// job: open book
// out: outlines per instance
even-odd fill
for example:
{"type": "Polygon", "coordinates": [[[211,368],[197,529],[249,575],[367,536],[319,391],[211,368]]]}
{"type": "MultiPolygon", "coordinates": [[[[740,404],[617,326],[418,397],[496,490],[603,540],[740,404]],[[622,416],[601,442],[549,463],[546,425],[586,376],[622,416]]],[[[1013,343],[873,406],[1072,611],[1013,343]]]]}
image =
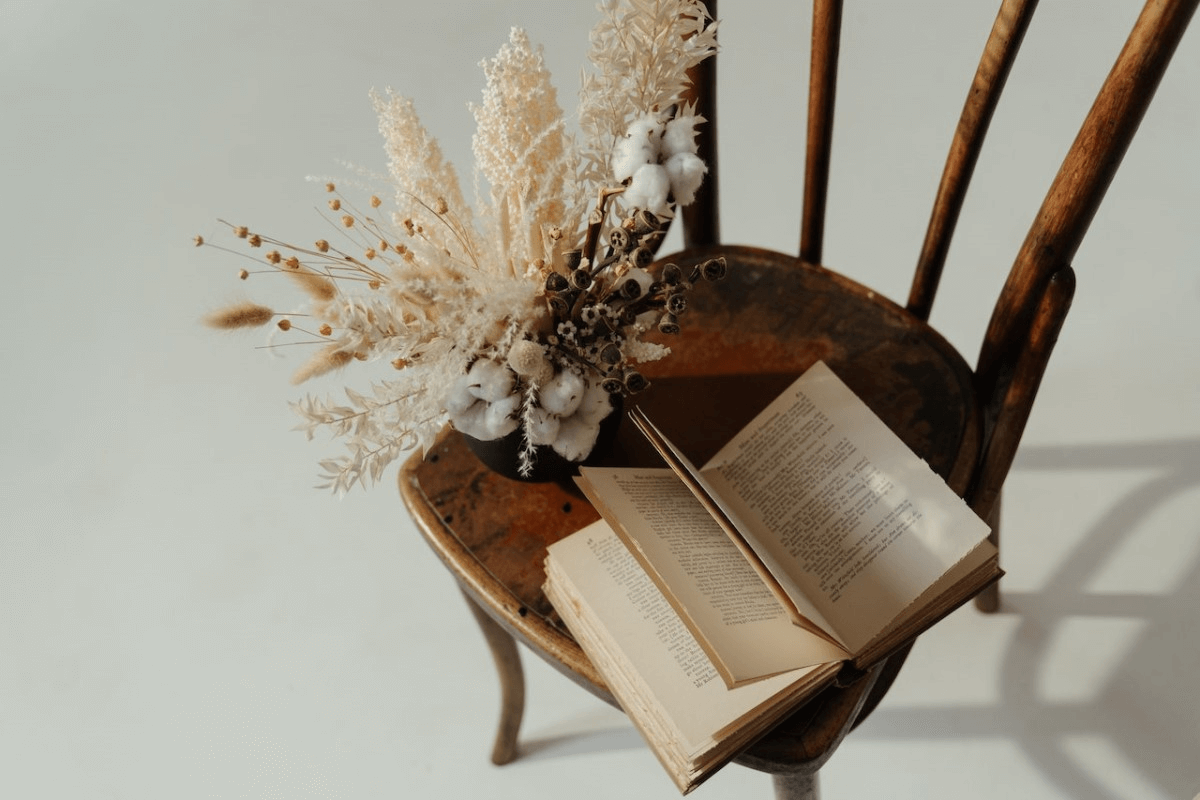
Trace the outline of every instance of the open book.
{"type": "Polygon", "coordinates": [[[987,541],[988,527],[824,365],[818,362],[749,423],[702,468],[697,469],[637,409],[630,415],[663,455],[670,469],[582,468],[579,483],[604,520],[551,546],[547,560],[547,595],[682,790],[687,790],[827,683],[847,664],[863,670],[904,644],[1000,576],[995,548],[987,541]]]}

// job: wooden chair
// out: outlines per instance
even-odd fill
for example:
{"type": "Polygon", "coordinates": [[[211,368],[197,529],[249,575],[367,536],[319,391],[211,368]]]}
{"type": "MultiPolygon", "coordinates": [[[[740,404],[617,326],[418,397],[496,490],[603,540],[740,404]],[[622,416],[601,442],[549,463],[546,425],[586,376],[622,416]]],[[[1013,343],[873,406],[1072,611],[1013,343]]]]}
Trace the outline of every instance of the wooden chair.
{"type": "MultiPolygon", "coordinates": [[[[710,179],[684,217],[686,250],[669,258],[685,267],[719,254],[729,261],[729,277],[715,287],[697,287],[671,357],[652,366],[653,386],[636,400],[698,462],[705,459],[796,375],[821,358],[986,519],[998,526],[1000,492],[1075,287],[1072,259],[1199,0],[1149,0],[1039,211],[996,303],[975,370],[927,323],[949,242],[986,129],[1033,12],[1034,0],[1004,0],[974,79],[950,150],[906,308],[821,265],[823,224],[830,157],[841,6],[836,0],[815,0],[805,182],[799,256],[720,244],[717,206],[715,60],[705,61],[696,77],[696,98],[709,122],[701,131],[701,151],[710,165],[710,179]]],[[[503,708],[492,759],[498,765],[514,758],[523,704],[523,678],[515,641],[522,643],[588,690],[613,703],[604,682],[541,595],[545,547],[598,517],[586,501],[563,485],[514,483],[483,468],[454,431],[447,431],[425,460],[413,455],[400,474],[400,491],[421,532],[458,580],[492,649],[502,682],[503,708]]],[[[818,696],[739,757],[738,762],[774,774],[777,798],[815,797],[816,773],[846,734],[881,700],[907,655],[907,649],[818,696]]],[[[607,463],[658,463],[631,425],[623,424],[607,463]]],[[[977,602],[986,611],[999,601],[994,591],[977,602]]]]}

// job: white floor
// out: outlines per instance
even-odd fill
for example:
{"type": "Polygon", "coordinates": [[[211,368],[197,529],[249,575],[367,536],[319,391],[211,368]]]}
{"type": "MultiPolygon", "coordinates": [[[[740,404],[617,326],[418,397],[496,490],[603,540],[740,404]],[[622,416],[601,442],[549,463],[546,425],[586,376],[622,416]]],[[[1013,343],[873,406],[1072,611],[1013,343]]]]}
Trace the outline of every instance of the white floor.
{"type": "MultiPolygon", "coordinates": [[[[593,14],[591,2],[150,2],[146,0],[18,0],[0,5],[3,255],[0,552],[0,798],[143,798],[672,797],[675,791],[624,718],[530,658],[524,759],[500,769],[487,762],[498,696],[487,653],[451,582],[408,523],[390,481],[340,502],[310,488],[320,459],[338,447],[291,432],[289,364],[268,358],[252,338],[218,336],[196,324],[204,312],[240,295],[236,259],[191,247],[191,236],[219,232],[218,217],[303,239],[322,195],[304,175],[350,175],[338,158],[379,171],[385,164],[366,90],[389,85],[410,96],[455,163],[469,165],[471,119],[464,105],[480,96],[479,63],[519,24],[544,45],[565,107],[572,107],[593,14]]],[[[965,608],[924,638],[883,706],[837,753],[822,775],[826,798],[1190,798],[1200,791],[1200,635],[1194,622],[1200,591],[1200,268],[1200,31],[1190,30],[1078,258],[1079,291],[1007,490],[1005,612],[987,618],[965,608]]],[[[954,121],[994,13],[990,3],[875,3],[847,3],[826,262],[902,301],[954,121]]],[[[1137,12],[1136,2],[1043,3],[1002,103],[954,247],[933,322],[973,358],[994,296],[1046,187],[1137,12]]],[[[796,247],[806,13],[789,3],[745,0],[724,9],[722,148],[725,239],[787,250],[796,247]]],[[[768,797],[767,777],[732,766],[696,792],[702,798],[768,797]]]]}

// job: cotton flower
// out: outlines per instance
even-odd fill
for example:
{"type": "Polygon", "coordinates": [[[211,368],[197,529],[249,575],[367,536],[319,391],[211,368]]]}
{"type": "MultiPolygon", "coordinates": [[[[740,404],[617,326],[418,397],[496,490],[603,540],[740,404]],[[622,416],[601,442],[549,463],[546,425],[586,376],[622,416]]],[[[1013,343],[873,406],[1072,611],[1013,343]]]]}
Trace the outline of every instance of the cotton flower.
{"type": "Polygon", "coordinates": [[[661,151],[667,158],[682,153],[688,153],[695,154],[698,149],[695,139],[696,133],[696,125],[700,122],[700,118],[694,115],[674,117],[665,127],[662,138],[661,151]]]}
{"type": "Polygon", "coordinates": [[[517,394],[511,394],[488,404],[484,416],[488,436],[484,437],[490,440],[506,436],[518,427],[517,413],[521,403],[521,397],[517,394]]]}
{"type": "Polygon", "coordinates": [[[657,164],[646,164],[639,168],[634,174],[630,183],[623,196],[623,200],[628,207],[645,209],[660,216],[670,216],[668,197],[671,187],[668,172],[664,166],[657,164]]]}
{"type": "Polygon", "coordinates": [[[570,461],[580,461],[590,453],[598,437],[599,425],[589,423],[578,416],[574,416],[564,420],[561,424],[558,436],[552,446],[555,452],[570,461]]]}
{"type": "Polygon", "coordinates": [[[633,177],[640,167],[657,162],[660,150],[664,127],[657,119],[655,115],[643,114],[631,123],[624,136],[616,143],[612,160],[613,175],[618,182],[623,182],[633,177]]]}
{"type": "Polygon", "coordinates": [[[695,193],[699,188],[707,171],[707,167],[701,159],[693,153],[681,152],[670,157],[666,162],[665,167],[672,194],[676,202],[681,206],[690,204],[695,198],[695,193]]]}
{"type": "Polygon", "coordinates": [[[574,413],[582,400],[586,388],[583,378],[570,370],[563,370],[540,389],[539,396],[541,407],[553,414],[564,417],[574,413]]]}
{"type": "Polygon", "coordinates": [[[599,383],[589,383],[575,414],[586,423],[597,425],[612,412],[613,408],[611,396],[599,383]]]}
{"type": "Polygon", "coordinates": [[[530,444],[535,446],[550,445],[557,439],[561,423],[561,419],[542,408],[532,408],[525,421],[525,430],[530,444]]]}
{"type": "Polygon", "coordinates": [[[468,392],[475,397],[491,402],[499,400],[513,393],[513,373],[504,366],[494,361],[487,359],[479,359],[471,368],[468,373],[470,380],[467,386],[468,392]]]}
{"type": "Polygon", "coordinates": [[[701,118],[694,115],[676,117],[663,125],[655,115],[643,114],[630,123],[625,135],[617,141],[612,157],[613,178],[627,185],[623,201],[627,207],[645,209],[661,216],[671,214],[669,198],[681,206],[691,204],[707,170],[706,164],[696,155],[695,128],[701,118]]]}
{"type": "Polygon", "coordinates": [[[477,401],[461,411],[452,414],[451,420],[455,428],[464,434],[480,440],[486,440],[491,439],[486,417],[487,404],[477,401]]]}

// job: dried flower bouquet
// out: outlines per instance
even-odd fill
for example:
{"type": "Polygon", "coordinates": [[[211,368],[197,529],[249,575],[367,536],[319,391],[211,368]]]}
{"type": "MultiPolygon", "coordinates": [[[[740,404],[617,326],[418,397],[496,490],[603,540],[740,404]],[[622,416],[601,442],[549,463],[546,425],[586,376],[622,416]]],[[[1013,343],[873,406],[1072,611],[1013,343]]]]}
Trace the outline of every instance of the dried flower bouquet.
{"type": "Polygon", "coordinates": [[[217,328],[269,326],[317,349],[293,376],[296,383],[359,362],[388,365],[388,377],[373,381],[366,393],[347,388],[345,403],[308,396],[294,405],[310,438],[321,427],[346,440],[347,454],[322,462],[324,485],[339,493],[377,479],[388,464],[412,446],[429,447],[446,421],[476,439],[493,440],[521,430],[520,472],[531,471],[539,447],[547,446],[571,462],[584,459],[594,446],[600,420],[612,412],[611,396],[637,392],[647,384],[636,365],[662,358],[669,349],[641,338],[648,330],[675,331],[692,282],[722,277],[724,262],[713,261],[685,276],[671,264],[651,275],[647,270],[674,209],[691,201],[707,170],[696,154],[695,127],[703,121],[683,101],[688,69],[715,52],[715,24],[698,0],[612,0],[601,5],[580,94],[578,133],[569,131],[541,54],[517,28],[495,58],[482,63],[486,82],[482,103],[471,107],[477,126],[473,146],[477,193],[475,212],[464,200],[456,173],[420,122],[411,101],[390,92],[372,95],[389,159],[387,200],[375,193],[361,209],[330,182],[327,218],[337,233],[308,246],[289,244],[232,224],[231,231],[251,248],[254,271],[287,275],[307,296],[307,306],[287,314],[257,303],[243,302],[209,316],[217,328]]]}

